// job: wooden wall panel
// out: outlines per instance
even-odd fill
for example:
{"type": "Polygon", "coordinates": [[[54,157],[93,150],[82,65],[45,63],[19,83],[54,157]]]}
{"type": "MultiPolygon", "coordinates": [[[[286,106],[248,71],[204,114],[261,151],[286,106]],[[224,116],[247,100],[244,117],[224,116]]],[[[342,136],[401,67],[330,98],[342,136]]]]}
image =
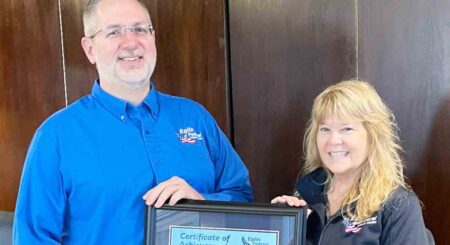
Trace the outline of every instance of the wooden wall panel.
{"type": "Polygon", "coordinates": [[[355,16],[354,1],[311,0],[297,1],[248,0],[246,1],[229,1],[230,11],[230,31],[232,90],[235,146],[249,168],[256,201],[269,201],[273,196],[292,192],[299,170],[302,157],[302,142],[305,124],[308,119],[313,99],[328,84],[355,77],[355,16]]]}
{"type": "Polygon", "coordinates": [[[63,28],[63,34],[65,61],[65,67],[67,86],[68,105],[72,103],[76,100],[85,95],[90,93],[92,88],[93,82],[98,76],[94,65],[91,64],[85,55],[81,45],[81,39],[84,35],[83,23],[82,18],[85,6],[88,0],[63,0],[61,3],[61,8],[63,28]]]}
{"type": "Polygon", "coordinates": [[[0,211],[14,211],[15,204],[24,158],[33,133],[42,121],[53,112],[64,106],[64,87],[62,75],[61,48],[60,44],[58,7],[57,1],[45,0],[31,0],[27,1],[2,1],[0,8],[0,29],[2,33],[0,37],[0,66],[2,71],[0,75],[0,211]]]}
{"type": "Polygon", "coordinates": [[[446,0],[411,1],[405,0],[387,1],[375,1],[365,0],[360,2],[360,35],[359,64],[361,77],[371,81],[396,115],[400,130],[400,135],[405,151],[406,172],[412,186],[423,202],[426,222],[436,238],[436,244],[450,244],[450,234],[447,230],[450,226],[450,213],[445,211],[450,205],[450,137],[450,17],[448,13],[450,2],[446,0]]]}
{"type": "MultiPolygon", "coordinates": [[[[222,0],[205,1],[201,0],[184,1],[180,0],[146,0],[145,2],[150,11],[155,29],[158,54],[157,65],[152,79],[159,90],[175,95],[191,98],[203,104],[212,114],[225,132],[230,133],[230,128],[227,91],[228,87],[225,77],[225,72],[224,5],[222,0]]],[[[83,34],[82,21],[82,14],[86,1],[71,0],[62,2],[64,30],[64,37],[69,103],[85,94],[90,92],[93,80],[97,77],[94,66],[90,65],[81,48],[80,41],[83,34]]]]}
{"type": "Polygon", "coordinates": [[[230,136],[230,126],[228,94],[228,86],[225,77],[225,52],[226,44],[225,37],[224,0],[192,0],[188,1],[182,0],[147,0],[156,32],[156,39],[158,51],[158,61],[153,79],[160,90],[171,94],[192,98],[205,106],[215,118],[222,129],[230,136]]]}

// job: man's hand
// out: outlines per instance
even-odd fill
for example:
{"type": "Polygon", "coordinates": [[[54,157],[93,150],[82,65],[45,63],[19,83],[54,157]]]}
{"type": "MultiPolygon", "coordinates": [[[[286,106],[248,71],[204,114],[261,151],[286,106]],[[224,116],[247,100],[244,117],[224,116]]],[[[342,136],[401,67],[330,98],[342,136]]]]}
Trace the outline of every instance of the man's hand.
{"type": "Polygon", "coordinates": [[[185,198],[195,200],[204,200],[204,197],[200,194],[181,178],[174,176],[168,180],[164,181],[148,191],[143,197],[147,205],[152,205],[157,208],[160,208],[170,197],[169,205],[173,205],[177,203],[181,199],[185,198]]]}

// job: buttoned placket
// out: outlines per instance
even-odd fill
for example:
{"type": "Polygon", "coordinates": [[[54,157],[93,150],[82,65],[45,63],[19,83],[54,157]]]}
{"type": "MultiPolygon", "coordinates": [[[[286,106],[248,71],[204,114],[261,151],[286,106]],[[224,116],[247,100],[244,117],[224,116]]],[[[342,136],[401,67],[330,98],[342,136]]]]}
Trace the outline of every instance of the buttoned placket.
{"type": "Polygon", "coordinates": [[[149,159],[154,169],[157,169],[159,164],[161,163],[160,157],[161,155],[160,145],[158,142],[159,140],[156,133],[153,130],[153,126],[156,120],[152,116],[150,112],[142,105],[139,109],[141,124],[140,126],[142,137],[144,141],[149,159]]]}
{"type": "MultiPolygon", "coordinates": [[[[145,108],[142,108],[142,105],[137,107],[127,104],[127,111],[129,120],[128,121],[134,125],[139,132],[143,141],[145,150],[147,157],[149,163],[153,165],[154,161],[156,160],[152,160],[152,154],[150,154],[149,149],[150,151],[149,141],[150,129],[146,126],[150,124],[145,121],[145,113],[141,112],[145,110],[145,108]]],[[[121,119],[125,124],[127,121],[124,116],[121,116],[121,119]]]]}

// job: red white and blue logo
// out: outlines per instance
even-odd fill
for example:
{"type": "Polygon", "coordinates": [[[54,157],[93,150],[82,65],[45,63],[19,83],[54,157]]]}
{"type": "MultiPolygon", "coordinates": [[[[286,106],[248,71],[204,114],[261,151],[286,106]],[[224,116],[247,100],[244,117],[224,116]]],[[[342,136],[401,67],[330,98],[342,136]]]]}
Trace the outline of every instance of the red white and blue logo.
{"type": "Polygon", "coordinates": [[[352,219],[343,218],[345,219],[342,222],[345,227],[345,232],[348,233],[358,233],[363,227],[363,226],[371,224],[376,224],[377,220],[377,216],[373,216],[375,217],[371,217],[361,222],[357,222],[352,219]]]}
{"type": "Polygon", "coordinates": [[[177,133],[177,137],[180,139],[181,143],[186,143],[195,144],[197,141],[202,140],[203,140],[202,135],[201,133],[197,133],[192,127],[186,127],[188,128],[179,129],[177,133]]]}

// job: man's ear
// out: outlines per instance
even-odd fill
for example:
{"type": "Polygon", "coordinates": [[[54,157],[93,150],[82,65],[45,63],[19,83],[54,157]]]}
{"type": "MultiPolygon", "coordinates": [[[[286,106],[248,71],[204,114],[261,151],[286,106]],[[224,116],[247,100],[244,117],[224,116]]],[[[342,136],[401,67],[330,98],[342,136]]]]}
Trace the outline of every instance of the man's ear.
{"type": "Polygon", "coordinates": [[[81,41],[81,45],[85,53],[85,54],[89,60],[91,64],[95,64],[96,63],[94,54],[93,53],[93,48],[92,39],[86,37],[82,37],[81,41]]]}

